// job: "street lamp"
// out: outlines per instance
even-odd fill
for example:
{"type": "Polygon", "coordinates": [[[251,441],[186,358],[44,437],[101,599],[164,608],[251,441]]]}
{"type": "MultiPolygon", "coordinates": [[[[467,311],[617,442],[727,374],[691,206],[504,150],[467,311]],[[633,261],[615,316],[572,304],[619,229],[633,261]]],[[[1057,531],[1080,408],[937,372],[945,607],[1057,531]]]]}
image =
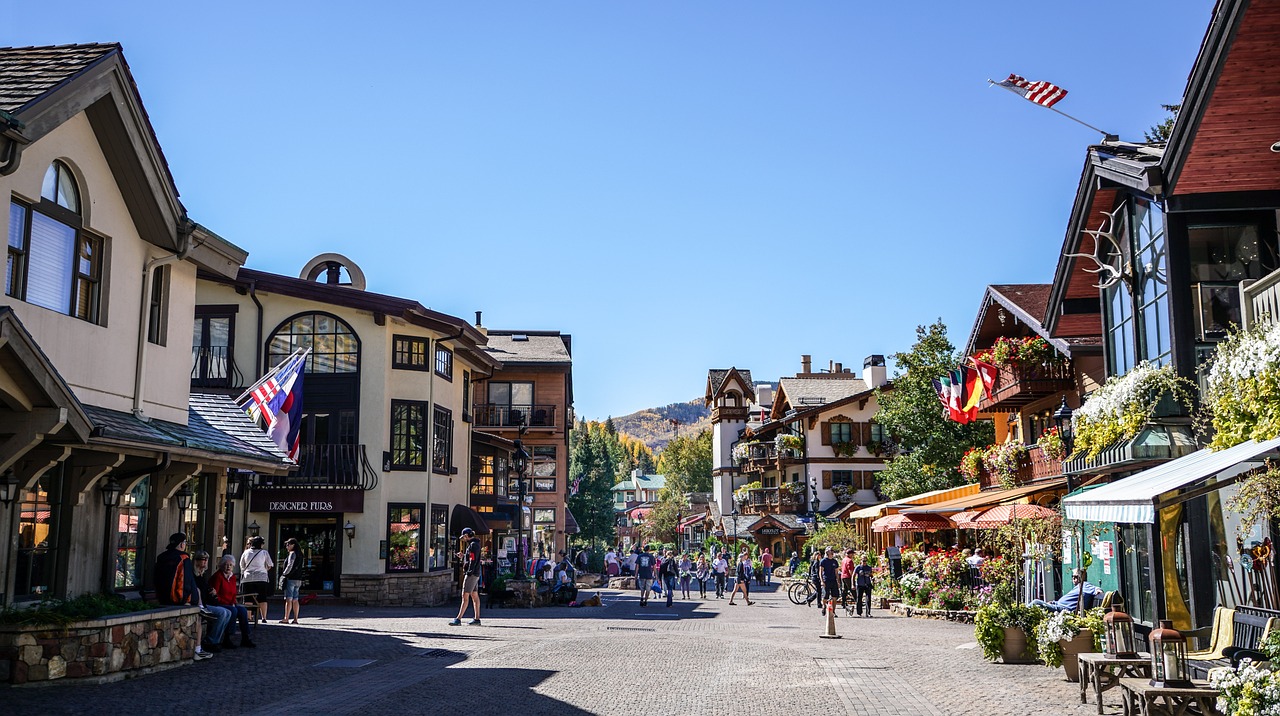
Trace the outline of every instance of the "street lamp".
{"type": "Polygon", "coordinates": [[[1069,456],[1073,451],[1074,432],[1073,427],[1073,411],[1067,404],[1065,394],[1060,405],[1053,415],[1053,419],[1057,428],[1064,445],[1066,453],[1069,456]]]}
{"type": "Polygon", "coordinates": [[[349,547],[352,546],[356,530],[355,525],[349,520],[347,520],[344,526],[344,530],[349,541],[349,547]]]}
{"type": "Polygon", "coordinates": [[[732,520],[733,528],[734,556],[735,560],[738,554],[737,545],[738,534],[737,521],[740,513],[736,507],[735,507],[730,514],[732,520]]]}
{"type": "Polygon", "coordinates": [[[514,442],[515,451],[512,460],[512,465],[517,475],[517,486],[521,523],[518,531],[519,537],[517,547],[517,561],[515,573],[515,579],[524,579],[524,566],[526,546],[532,546],[532,512],[530,508],[530,531],[528,543],[521,544],[524,540],[524,515],[526,498],[527,493],[526,474],[529,463],[529,455],[525,450],[521,439],[517,438],[514,442]]]}
{"type": "Polygon", "coordinates": [[[816,516],[820,508],[820,502],[818,496],[818,484],[815,478],[810,480],[810,485],[812,493],[811,506],[811,511],[816,516]]]}
{"type": "Polygon", "coordinates": [[[107,550],[103,560],[102,581],[103,593],[110,594],[114,593],[115,581],[115,574],[116,550],[113,546],[112,532],[119,527],[113,524],[113,512],[120,504],[122,489],[117,480],[113,476],[100,486],[101,499],[105,508],[104,531],[104,545],[107,550]]]}
{"type": "Polygon", "coordinates": [[[194,496],[194,494],[187,482],[181,488],[175,495],[178,508],[180,512],[185,514],[191,506],[194,496]]]}
{"type": "Polygon", "coordinates": [[[247,527],[251,537],[258,537],[260,532],[261,527],[254,519],[247,527]]]}
{"type": "Polygon", "coordinates": [[[6,507],[12,503],[16,498],[18,494],[18,479],[12,469],[7,469],[0,478],[0,500],[6,507]]]}

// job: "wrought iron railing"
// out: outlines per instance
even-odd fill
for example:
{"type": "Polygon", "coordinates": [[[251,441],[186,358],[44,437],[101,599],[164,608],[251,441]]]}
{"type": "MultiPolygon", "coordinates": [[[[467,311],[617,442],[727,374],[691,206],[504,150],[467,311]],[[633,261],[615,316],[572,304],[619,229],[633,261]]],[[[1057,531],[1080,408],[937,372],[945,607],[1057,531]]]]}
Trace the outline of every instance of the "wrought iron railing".
{"type": "Polygon", "coordinates": [[[508,427],[517,428],[523,425],[533,428],[546,427],[556,427],[556,405],[546,404],[475,404],[474,425],[478,427],[508,427]]]}
{"type": "Polygon", "coordinates": [[[228,388],[242,384],[244,377],[236,365],[230,346],[192,346],[191,386],[198,388],[228,388]]]}
{"type": "Polygon", "coordinates": [[[305,444],[300,447],[297,468],[287,475],[279,476],[262,476],[267,486],[374,490],[378,483],[378,475],[367,459],[365,444],[305,444]]]}

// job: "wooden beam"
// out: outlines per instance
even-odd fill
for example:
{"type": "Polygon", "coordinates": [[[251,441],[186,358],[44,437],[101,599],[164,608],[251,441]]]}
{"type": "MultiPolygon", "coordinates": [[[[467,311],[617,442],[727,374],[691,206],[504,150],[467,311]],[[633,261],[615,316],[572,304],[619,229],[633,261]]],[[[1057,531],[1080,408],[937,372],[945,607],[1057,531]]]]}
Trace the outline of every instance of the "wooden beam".
{"type": "Polygon", "coordinates": [[[68,413],[66,408],[42,408],[26,413],[17,414],[17,425],[0,427],[0,431],[11,433],[10,437],[0,444],[0,471],[10,468],[29,451],[41,443],[47,435],[57,432],[66,424],[68,413]]]}
{"type": "Polygon", "coordinates": [[[76,506],[85,506],[87,498],[102,477],[121,465],[127,458],[127,454],[115,452],[82,451],[77,452],[71,464],[72,469],[66,489],[68,495],[74,495],[76,506]]]}

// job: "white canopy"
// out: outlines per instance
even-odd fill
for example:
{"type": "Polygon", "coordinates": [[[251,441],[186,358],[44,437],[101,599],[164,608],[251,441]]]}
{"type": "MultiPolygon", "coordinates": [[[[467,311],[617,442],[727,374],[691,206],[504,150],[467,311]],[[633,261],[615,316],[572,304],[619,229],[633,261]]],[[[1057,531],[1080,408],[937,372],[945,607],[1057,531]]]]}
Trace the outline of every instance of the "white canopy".
{"type": "Polygon", "coordinates": [[[1264,442],[1248,441],[1225,450],[1214,452],[1203,449],[1109,484],[1063,499],[1065,514],[1068,519],[1098,522],[1133,523],[1154,523],[1158,508],[1179,502],[1176,498],[1162,501],[1161,496],[1217,476],[1227,478],[1261,466],[1263,457],[1275,457],[1280,449],[1280,437],[1264,442]]]}

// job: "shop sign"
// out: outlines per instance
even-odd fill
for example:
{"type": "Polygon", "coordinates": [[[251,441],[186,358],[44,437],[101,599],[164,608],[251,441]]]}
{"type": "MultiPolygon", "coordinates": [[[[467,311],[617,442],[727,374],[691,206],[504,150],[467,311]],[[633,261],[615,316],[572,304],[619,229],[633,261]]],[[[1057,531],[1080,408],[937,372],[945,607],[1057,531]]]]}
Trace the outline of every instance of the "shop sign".
{"type": "Polygon", "coordinates": [[[764,527],[757,530],[757,534],[771,536],[780,535],[782,531],[780,528],[774,527],[764,527]]]}
{"type": "Polygon", "coordinates": [[[255,512],[325,513],[338,512],[353,512],[358,513],[363,512],[364,490],[301,490],[257,489],[250,492],[250,511],[255,512]]]}

